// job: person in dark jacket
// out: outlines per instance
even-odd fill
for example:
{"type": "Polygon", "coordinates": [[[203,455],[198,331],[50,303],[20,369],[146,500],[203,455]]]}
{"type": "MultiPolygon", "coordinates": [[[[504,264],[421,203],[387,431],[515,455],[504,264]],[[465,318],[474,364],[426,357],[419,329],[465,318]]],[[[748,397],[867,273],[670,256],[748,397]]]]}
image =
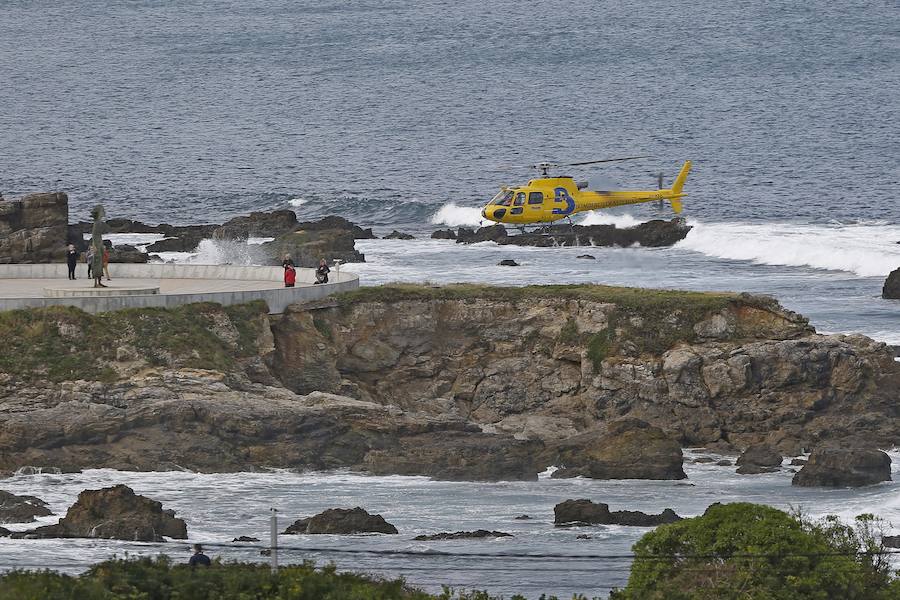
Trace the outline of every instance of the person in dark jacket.
{"type": "Polygon", "coordinates": [[[330,271],[325,258],[322,258],[316,271],[316,279],[315,284],[319,284],[328,283],[328,274],[330,271]]]}
{"type": "Polygon", "coordinates": [[[286,253],[283,257],[283,262],[282,266],[286,269],[288,266],[296,268],[296,265],[292,259],[291,255],[286,253]]]}
{"type": "Polygon", "coordinates": [[[194,544],[193,547],[194,553],[189,560],[189,566],[194,570],[197,566],[210,567],[211,563],[210,558],[203,553],[202,544],[194,544]]]}
{"type": "Polygon", "coordinates": [[[69,244],[67,248],[66,256],[68,269],[68,280],[76,280],[75,271],[79,256],[79,252],[78,252],[73,244],[69,244]]]}

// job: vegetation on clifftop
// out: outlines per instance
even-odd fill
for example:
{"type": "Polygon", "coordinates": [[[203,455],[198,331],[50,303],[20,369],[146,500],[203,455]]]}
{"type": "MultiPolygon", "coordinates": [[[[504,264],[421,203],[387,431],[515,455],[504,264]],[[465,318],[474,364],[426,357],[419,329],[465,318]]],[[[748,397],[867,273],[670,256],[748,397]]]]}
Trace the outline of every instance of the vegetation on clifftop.
{"type": "Polygon", "coordinates": [[[256,341],[267,314],[267,306],[260,301],[242,305],[224,307],[214,303],[199,303],[171,309],[153,308],[129,309],[92,315],[75,308],[63,306],[0,312],[0,372],[12,374],[21,380],[109,380],[117,378],[112,365],[117,361],[140,359],[150,365],[177,365],[182,367],[227,370],[239,359],[257,354],[256,341]]]}

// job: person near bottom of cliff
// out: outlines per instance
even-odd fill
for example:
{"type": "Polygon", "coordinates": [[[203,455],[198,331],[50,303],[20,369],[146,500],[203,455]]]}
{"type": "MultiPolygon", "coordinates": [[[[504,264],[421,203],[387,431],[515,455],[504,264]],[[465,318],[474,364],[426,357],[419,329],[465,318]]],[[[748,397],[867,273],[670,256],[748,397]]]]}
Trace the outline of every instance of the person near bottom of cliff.
{"type": "Polygon", "coordinates": [[[68,271],[68,280],[76,280],[75,271],[79,256],[79,253],[73,244],[68,244],[66,255],[68,271]]]}
{"type": "Polygon", "coordinates": [[[319,284],[328,283],[328,274],[330,271],[325,258],[321,258],[319,265],[316,270],[316,279],[315,284],[319,284]]]}
{"type": "Polygon", "coordinates": [[[193,547],[194,553],[189,560],[189,566],[194,570],[197,566],[210,567],[211,565],[211,561],[209,557],[203,553],[203,549],[201,544],[194,544],[193,547]]]}
{"type": "Polygon", "coordinates": [[[296,268],[292,265],[287,265],[284,269],[284,287],[289,288],[295,287],[296,275],[296,268]]]}
{"type": "Polygon", "coordinates": [[[105,275],[106,279],[110,281],[109,269],[110,251],[108,246],[104,245],[102,257],[102,263],[103,271],[101,275],[105,275]]]}

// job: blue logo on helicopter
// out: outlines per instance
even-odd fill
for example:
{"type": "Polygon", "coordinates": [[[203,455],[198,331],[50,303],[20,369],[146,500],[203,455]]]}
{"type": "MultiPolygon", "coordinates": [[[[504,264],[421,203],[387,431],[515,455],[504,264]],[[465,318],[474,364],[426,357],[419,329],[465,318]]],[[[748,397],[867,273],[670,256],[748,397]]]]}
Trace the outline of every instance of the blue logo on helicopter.
{"type": "Polygon", "coordinates": [[[566,202],[566,208],[555,208],[551,210],[552,214],[565,215],[571,214],[575,209],[575,201],[564,187],[558,187],[554,189],[554,202],[566,202]]]}

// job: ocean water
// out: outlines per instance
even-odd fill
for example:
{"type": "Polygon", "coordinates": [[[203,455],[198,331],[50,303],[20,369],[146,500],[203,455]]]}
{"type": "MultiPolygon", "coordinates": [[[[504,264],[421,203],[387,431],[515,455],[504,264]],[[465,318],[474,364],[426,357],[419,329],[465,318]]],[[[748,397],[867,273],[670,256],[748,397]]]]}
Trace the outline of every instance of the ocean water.
{"type": "MultiPolygon", "coordinates": [[[[279,536],[281,563],[306,559],[336,563],[339,567],[390,577],[403,576],[411,583],[436,593],[442,584],[468,589],[487,589],[496,594],[520,593],[535,600],[542,592],[568,598],[577,593],[604,597],[612,587],[626,584],[630,563],[629,559],[596,557],[626,554],[648,528],[616,526],[554,527],[553,505],[570,498],[586,498],[609,504],[612,510],[639,510],[656,513],[669,506],[682,516],[698,516],[713,502],[749,501],[768,504],[787,510],[801,510],[813,519],[832,513],[848,520],[877,506],[880,516],[900,526],[900,453],[892,452],[895,481],[858,490],[798,488],[790,486],[791,471],[751,476],[736,475],[733,467],[686,463],[687,481],[551,479],[543,475],[537,482],[464,483],[435,481],[421,477],[374,477],[342,472],[297,474],[288,472],[221,474],[119,472],[110,470],[92,470],[77,474],[17,476],[3,481],[3,490],[34,494],[48,501],[54,511],[63,512],[81,491],[122,483],[163,503],[187,521],[189,540],[147,544],[99,540],[5,540],[0,546],[0,569],[53,567],[72,574],[114,554],[120,557],[165,553],[177,560],[188,560],[190,542],[204,542],[211,557],[265,561],[258,551],[268,544],[270,508],[278,508],[280,531],[298,518],[309,516],[327,508],[362,506],[397,526],[400,535],[333,536],[329,535],[279,536]],[[483,540],[424,542],[412,540],[417,534],[480,529],[510,532],[514,537],[483,540]],[[263,541],[245,548],[229,542],[240,534],[255,537],[263,541]],[[531,520],[515,520],[526,513],[531,520]]],[[[55,523],[55,516],[42,518],[41,523],[55,523]]],[[[9,528],[19,530],[33,525],[16,525],[9,528]]]]}
{"type": "MultiPolygon", "coordinates": [[[[291,208],[304,220],[337,213],[384,234],[395,228],[417,235],[414,241],[369,240],[357,242],[368,262],[352,266],[365,285],[397,281],[477,281],[507,285],[579,282],[769,293],[809,318],[821,332],[861,333],[900,345],[900,303],[879,298],[885,274],[900,266],[900,149],[896,142],[900,86],[900,32],[892,2],[764,3],[552,0],[536,4],[383,0],[115,2],[3,0],[0,11],[0,190],[7,198],[34,191],[63,190],[70,195],[71,220],[86,219],[90,205],[103,201],[109,216],[173,223],[218,222],[254,210],[291,208]],[[623,186],[652,187],[659,171],[671,181],[684,159],[693,161],[684,213],[695,229],[673,248],[512,248],[486,244],[466,246],[426,238],[436,227],[480,225],[480,208],[501,185],[525,181],[531,172],[497,167],[545,160],[572,161],[641,154],[649,159],[567,172],[579,178],[606,177],[623,186]],[[501,258],[514,258],[522,267],[498,267],[501,258]]],[[[374,478],[342,473],[225,475],[93,471],[70,475],[20,476],[0,482],[0,488],[45,497],[62,512],[82,489],[125,481],[187,517],[192,539],[222,542],[243,534],[265,538],[267,509],[274,505],[292,519],[329,506],[362,504],[400,526],[401,536],[296,540],[297,546],[418,550],[433,547],[409,541],[415,533],[483,527],[516,533],[514,539],[439,545],[451,552],[619,554],[626,551],[644,529],[591,528],[592,540],[575,541],[578,531],[550,526],[553,503],[581,495],[622,508],[699,514],[712,501],[751,500],[848,516],[872,510],[898,523],[897,483],[860,490],[797,490],[786,473],[741,478],[726,468],[688,464],[691,486],[668,482],[540,481],[536,483],[452,484],[417,478],[374,478]],[[512,521],[513,514],[530,513],[535,521],[512,521]]],[[[390,557],[299,551],[282,558],[332,560],[343,567],[404,576],[432,590],[442,582],[500,592],[604,593],[627,577],[627,564],[615,561],[390,557]]],[[[159,547],[91,540],[7,541],[0,544],[0,568],[48,566],[74,572],[111,554],[158,552],[159,547]]],[[[195,254],[165,253],[166,260],[237,264],[260,260],[253,248],[204,241],[195,254]]],[[[648,205],[581,217],[582,222],[630,224],[671,214],[648,205]]],[[[257,550],[222,550],[227,557],[257,558],[257,550]]],[[[185,546],[174,542],[165,551],[178,555],[185,546]]]]}

